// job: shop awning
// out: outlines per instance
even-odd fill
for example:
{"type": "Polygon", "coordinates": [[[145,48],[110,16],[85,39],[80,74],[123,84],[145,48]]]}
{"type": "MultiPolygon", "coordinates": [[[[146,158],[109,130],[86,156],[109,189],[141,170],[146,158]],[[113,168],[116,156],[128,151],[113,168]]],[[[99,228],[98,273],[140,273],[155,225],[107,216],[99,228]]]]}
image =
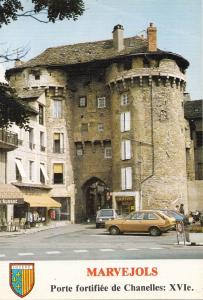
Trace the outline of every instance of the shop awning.
{"type": "Polygon", "coordinates": [[[23,199],[24,197],[24,196],[19,189],[11,184],[0,184],[0,204],[21,204],[25,201],[23,199]]]}
{"type": "Polygon", "coordinates": [[[25,202],[29,203],[30,207],[42,207],[57,208],[61,207],[61,204],[53,199],[49,196],[46,194],[40,194],[38,195],[24,195],[24,198],[25,202]]]}

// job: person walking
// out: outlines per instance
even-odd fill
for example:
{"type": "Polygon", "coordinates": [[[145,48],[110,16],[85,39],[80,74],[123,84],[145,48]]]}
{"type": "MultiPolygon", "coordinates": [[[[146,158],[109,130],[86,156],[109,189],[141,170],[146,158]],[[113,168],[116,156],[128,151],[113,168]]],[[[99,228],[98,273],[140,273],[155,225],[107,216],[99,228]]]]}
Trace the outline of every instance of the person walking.
{"type": "Polygon", "coordinates": [[[184,215],[185,211],[184,210],[184,204],[181,204],[179,210],[180,213],[184,215]]]}

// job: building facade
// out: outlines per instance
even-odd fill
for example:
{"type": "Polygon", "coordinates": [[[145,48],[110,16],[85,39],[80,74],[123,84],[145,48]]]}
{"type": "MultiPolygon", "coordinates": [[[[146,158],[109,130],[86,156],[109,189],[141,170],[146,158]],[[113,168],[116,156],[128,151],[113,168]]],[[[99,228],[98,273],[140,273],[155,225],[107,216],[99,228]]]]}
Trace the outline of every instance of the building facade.
{"type": "Polygon", "coordinates": [[[175,207],[176,204],[184,203],[186,210],[188,206],[187,197],[186,142],[186,122],[184,118],[184,95],[186,83],[186,70],[189,64],[187,60],[177,54],[160,50],[157,46],[157,31],[155,26],[151,23],[147,30],[147,37],[139,36],[124,38],[122,25],[115,26],[113,30],[113,38],[109,40],[50,48],[35,58],[25,63],[18,62],[16,67],[7,71],[7,77],[11,86],[15,88],[20,97],[26,101],[30,98],[32,94],[42,92],[44,102],[40,103],[40,96],[35,97],[33,104],[38,102],[43,105],[45,125],[44,145],[46,149],[44,156],[47,173],[47,184],[51,187],[50,196],[62,204],[64,214],[68,215],[72,222],[85,220],[94,217],[98,208],[113,207],[125,214],[135,209],[146,208],[175,207]]]}

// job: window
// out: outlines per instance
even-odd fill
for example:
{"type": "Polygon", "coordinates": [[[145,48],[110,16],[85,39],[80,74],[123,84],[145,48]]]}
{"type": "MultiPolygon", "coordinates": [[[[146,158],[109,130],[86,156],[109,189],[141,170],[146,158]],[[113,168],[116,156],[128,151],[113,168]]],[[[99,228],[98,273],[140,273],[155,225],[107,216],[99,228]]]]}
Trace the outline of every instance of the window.
{"type": "Polygon", "coordinates": [[[16,174],[16,179],[17,181],[21,181],[23,180],[21,179],[26,177],[23,165],[22,164],[22,160],[17,158],[16,157],[15,162],[16,166],[15,164],[16,174]]]}
{"type": "Polygon", "coordinates": [[[34,173],[34,162],[33,161],[29,161],[29,180],[32,181],[33,179],[34,174],[33,176],[34,173]]]}
{"type": "Polygon", "coordinates": [[[45,142],[44,139],[44,132],[41,132],[40,130],[40,150],[44,152],[46,148],[45,149],[44,142],[45,142]]]}
{"type": "Polygon", "coordinates": [[[44,108],[40,103],[39,106],[39,124],[44,125],[44,108]]]}
{"type": "Polygon", "coordinates": [[[121,114],[120,118],[121,132],[129,131],[131,127],[131,119],[130,112],[124,112],[122,113],[121,114]]]}
{"type": "Polygon", "coordinates": [[[81,131],[84,132],[88,132],[88,123],[82,123],[81,126],[81,131]]]}
{"type": "Polygon", "coordinates": [[[76,151],[76,155],[78,156],[82,156],[83,154],[83,149],[81,148],[77,148],[76,151]]]}
{"type": "Polygon", "coordinates": [[[29,148],[33,150],[35,148],[34,139],[34,129],[33,128],[29,128],[29,148]]]}
{"type": "Polygon", "coordinates": [[[53,117],[56,118],[61,118],[62,116],[62,101],[60,100],[53,100],[53,117]]]}
{"type": "Polygon", "coordinates": [[[81,96],[83,97],[79,97],[79,107],[86,107],[87,105],[87,100],[86,96],[81,96]]]}
{"type": "Polygon", "coordinates": [[[46,171],[45,164],[44,163],[40,163],[40,182],[44,184],[45,184],[45,180],[48,180],[49,179],[47,173],[47,169],[46,171]]]}
{"type": "Polygon", "coordinates": [[[43,173],[40,167],[40,183],[45,184],[45,178],[43,173]]]}
{"type": "Polygon", "coordinates": [[[99,133],[100,132],[103,132],[104,130],[104,124],[103,123],[99,123],[97,128],[98,128],[99,133]]]}
{"type": "Polygon", "coordinates": [[[145,213],[144,216],[144,220],[157,220],[158,219],[158,215],[157,217],[154,213],[145,213]]]}
{"type": "Polygon", "coordinates": [[[104,152],[104,157],[108,159],[108,158],[112,158],[112,148],[110,147],[105,147],[104,152]]]}
{"type": "Polygon", "coordinates": [[[121,159],[124,160],[131,159],[131,141],[129,140],[122,140],[121,145],[121,159]]]}
{"type": "Polygon", "coordinates": [[[53,138],[53,152],[56,153],[64,153],[64,134],[62,133],[54,133],[53,138]]]}
{"type": "Polygon", "coordinates": [[[139,212],[132,214],[131,217],[132,220],[142,220],[144,215],[143,213],[139,212]]]}
{"type": "Polygon", "coordinates": [[[63,164],[61,163],[56,163],[54,164],[53,165],[53,183],[56,184],[63,184],[63,164]]]}
{"type": "Polygon", "coordinates": [[[132,189],[132,168],[130,167],[125,167],[127,168],[122,168],[121,171],[121,186],[122,190],[125,190],[132,189]]]}
{"type": "Polygon", "coordinates": [[[199,147],[203,146],[203,131],[197,131],[196,134],[196,146],[199,147]]]}
{"type": "Polygon", "coordinates": [[[121,105],[127,105],[129,103],[128,94],[122,94],[121,97],[121,105]]]}
{"type": "Polygon", "coordinates": [[[105,108],[106,106],[106,97],[98,97],[97,100],[98,108],[105,108]]]}

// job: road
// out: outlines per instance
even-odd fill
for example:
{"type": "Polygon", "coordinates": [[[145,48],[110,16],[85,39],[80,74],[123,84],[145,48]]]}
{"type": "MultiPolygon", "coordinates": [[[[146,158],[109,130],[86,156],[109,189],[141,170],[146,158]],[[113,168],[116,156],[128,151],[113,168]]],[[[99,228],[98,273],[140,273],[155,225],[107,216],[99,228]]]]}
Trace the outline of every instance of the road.
{"type": "MultiPolygon", "coordinates": [[[[66,226],[39,232],[7,237],[0,237],[0,261],[7,260],[11,261],[16,260],[20,261],[29,260],[95,260],[135,259],[203,259],[203,246],[191,246],[177,245],[176,232],[172,231],[157,237],[141,234],[127,234],[116,236],[111,236],[103,229],[95,229],[95,226],[90,224],[70,224],[66,226]]],[[[198,235],[203,239],[203,234],[195,234],[191,234],[191,241],[198,235]]]]}

